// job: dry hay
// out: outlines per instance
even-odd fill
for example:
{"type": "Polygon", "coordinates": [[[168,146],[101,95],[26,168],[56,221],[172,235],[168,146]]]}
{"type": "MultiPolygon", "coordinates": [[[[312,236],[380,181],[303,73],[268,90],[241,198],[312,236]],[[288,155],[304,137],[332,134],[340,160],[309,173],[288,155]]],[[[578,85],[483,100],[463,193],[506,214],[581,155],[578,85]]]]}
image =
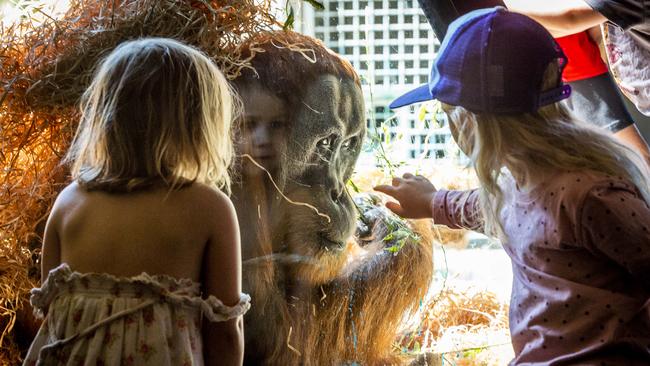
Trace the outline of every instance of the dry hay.
{"type": "MultiPolygon", "coordinates": [[[[23,295],[20,284],[26,284],[30,287],[37,284],[33,277],[30,277],[28,271],[22,261],[13,260],[6,257],[0,257],[0,344],[4,344],[5,346],[0,347],[0,365],[9,364],[16,364],[20,357],[19,352],[17,347],[7,346],[8,342],[4,339],[14,327],[17,313],[24,313],[24,305],[21,299],[23,295]]],[[[25,314],[29,317],[29,312],[25,314]]]]}
{"type": "Polygon", "coordinates": [[[493,365],[494,359],[500,356],[493,353],[486,352],[490,359],[486,359],[486,355],[480,355],[481,351],[494,347],[506,347],[506,355],[499,362],[508,361],[510,347],[508,325],[508,306],[490,292],[462,292],[451,289],[444,289],[421,308],[421,319],[417,328],[403,333],[398,341],[397,346],[407,353],[432,352],[437,354],[444,361],[459,365],[475,365],[486,364],[493,365]]]}
{"type": "Polygon", "coordinates": [[[255,47],[247,60],[240,56],[240,47],[249,35],[279,27],[279,23],[272,17],[270,0],[135,0],[91,1],[71,0],[69,10],[59,19],[51,18],[36,6],[32,9],[45,20],[40,23],[28,15],[16,23],[0,27],[0,160],[2,166],[0,194],[0,359],[0,364],[18,364],[19,356],[11,332],[17,316],[25,307],[28,290],[38,283],[39,251],[45,220],[56,195],[68,180],[66,169],[59,164],[75,129],[78,116],[77,103],[91,77],[96,62],[122,41],[145,36],[171,37],[183,41],[204,50],[230,79],[237,76],[255,54],[255,47]]]}

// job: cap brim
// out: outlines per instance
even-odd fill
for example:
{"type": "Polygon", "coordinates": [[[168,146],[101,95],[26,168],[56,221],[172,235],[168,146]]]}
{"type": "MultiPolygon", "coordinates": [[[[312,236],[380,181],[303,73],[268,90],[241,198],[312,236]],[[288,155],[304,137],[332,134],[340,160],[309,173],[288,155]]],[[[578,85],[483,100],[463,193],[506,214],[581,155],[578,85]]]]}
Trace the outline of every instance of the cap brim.
{"type": "Polygon", "coordinates": [[[389,106],[389,108],[394,109],[415,103],[427,101],[433,99],[429,89],[429,85],[425,84],[415,89],[410,91],[394,100],[392,102],[389,106]]]}

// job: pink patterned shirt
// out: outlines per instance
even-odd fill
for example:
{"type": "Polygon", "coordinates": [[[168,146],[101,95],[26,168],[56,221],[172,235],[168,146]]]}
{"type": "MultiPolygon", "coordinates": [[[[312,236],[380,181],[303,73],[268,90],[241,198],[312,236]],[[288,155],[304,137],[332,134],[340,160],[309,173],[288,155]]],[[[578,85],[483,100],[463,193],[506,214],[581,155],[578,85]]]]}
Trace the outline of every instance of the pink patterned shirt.
{"type": "MultiPolygon", "coordinates": [[[[502,186],[505,197],[500,217],[507,239],[502,245],[511,259],[514,277],[509,316],[511,334],[515,355],[512,365],[650,365],[650,208],[633,185],[623,179],[593,172],[568,172],[559,174],[531,192],[520,192],[512,179],[506,179],[502,186]]],[[[440,191],[435,194],[432,206],[434,222],[452,227],[479,230],[478,191],[440,191]],[[468,217],[461,220],[461,209],[468,217]]]]}

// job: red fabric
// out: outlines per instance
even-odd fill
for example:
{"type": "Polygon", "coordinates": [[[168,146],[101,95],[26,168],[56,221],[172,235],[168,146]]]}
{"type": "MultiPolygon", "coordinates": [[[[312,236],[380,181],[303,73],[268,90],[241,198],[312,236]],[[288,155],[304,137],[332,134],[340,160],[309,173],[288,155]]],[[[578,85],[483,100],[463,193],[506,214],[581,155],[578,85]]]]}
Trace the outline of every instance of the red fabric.
{"type": "Polygon", "coordinates": [[[600,75],[608,71],[607,67],[601,58],[599,49],[595,42],[591,39],[586,31],[563,37],[555,39],[561,47],[568,59],[568,63],[563,72],[563,80],[566,82],[581,80],[600,75]]]}

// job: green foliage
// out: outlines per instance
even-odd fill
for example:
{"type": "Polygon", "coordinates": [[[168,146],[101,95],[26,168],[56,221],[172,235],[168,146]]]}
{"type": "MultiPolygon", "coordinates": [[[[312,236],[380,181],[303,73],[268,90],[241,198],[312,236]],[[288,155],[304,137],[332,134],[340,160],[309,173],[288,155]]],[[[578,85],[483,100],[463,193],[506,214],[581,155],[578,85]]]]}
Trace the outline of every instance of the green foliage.
{"type": "MultiPolygon", "coordinates": [[[[395,139],[403,139],[403,134],[398,135],[393,138],[387,124],[396,120],[396,116],[393,116],[382,123],[380,128],[381,134],[375,124],[372,125],[376,126],[372,130],[368,130],[368,142],[365,148],[368,151],[373,151],[379,163],[379,168],[389,176],[395,176],[395,170],[405,163],[404,161],[396,162],[393,161],[389,158],[388,153],[391,145],[395,139]],[[389,170],[386,173],[385,169],[389,170]]],[[[374,112],[371,112],[371,121],[375,121],[374,112]]]]}
{"type": "Polygon", "coordinates": [[[356,193],[360,193],[361,191],[357,185],[356,185],[352,179],[349,179],[347,183],[348,186],[356,193]]]}
{"type": "MultiPolygon", "coordinates": [[[[285,5],[285,13],[288,15],[283,25],[283,30],[289,30],[294,28],[295,18],[295,13],[293,8],[290,4],[290,0],[286,0],[285,5]]],[[[301,0],[311,5],[314,9],[319,10],[323,10],[325,9],[324,5],[320,2],[315,0],[301,0]]]]}
{"type": "Polygon", "coordinates": [[[287,10],[286,8],[287,14],[287,18],[285,21],[283,25],[283,30],[286,30],[293,29],[295,19],[293,7],[289,5],[288,1],[287,3],[287,10]]]}
{"type": "Polygon", "coordinates": [[[418,120],[423,123],[427,129],[431,128],[436,129],[444,127],[438,117],[443,113],[441,104],[438,100],[433,100],[421,104],[418,113],[418,120]],[[431,118],[427,118],[428,115],[431,118]]]}
{"type": "Polygon", "coordinates": [[[386,223],[389,230],[387,235],[382,240],[388,243],[392,243],[392,245],[385,248],[384,250],[395,255],[406,245],[408,241],[419,241],[420,237],[416,234],[407,226],[405,222],[395,216],[389,216],[386,223]]]}
{"type": "Polygon", "coordinates": [[[320,2],[315,0],[302,0],[304,1],[311,5],[314,9],[319,10],[323,10],[325,9],[324,5],[320,2]]]}

